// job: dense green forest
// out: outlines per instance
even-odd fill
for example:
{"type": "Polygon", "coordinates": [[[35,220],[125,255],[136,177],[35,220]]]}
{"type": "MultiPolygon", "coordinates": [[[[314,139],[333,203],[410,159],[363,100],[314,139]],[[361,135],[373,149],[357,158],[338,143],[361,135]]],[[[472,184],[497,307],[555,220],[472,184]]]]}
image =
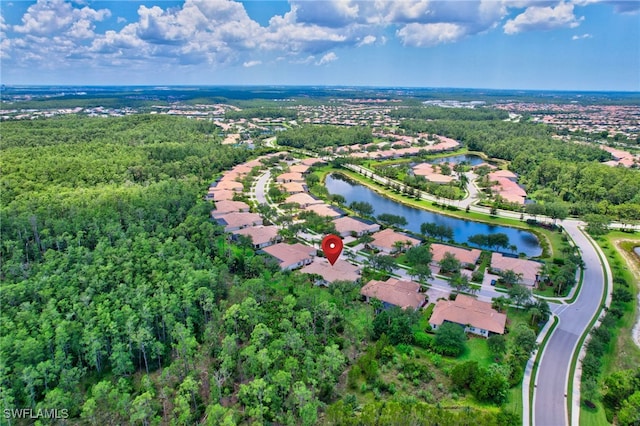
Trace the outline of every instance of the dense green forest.
{"type": "Polygon", "coordinates": [[[278,134],[278,141],[279,145],[316,150],[331,146],[339,146],[361,144],[369,143],[373,141],[372,133],[370,127],[348,127],[323,125],[321,126],[317,125],[315,126],[303,126],[292,128],[278,134]]]}
{"type": "Polygon", "coordinates": [[[298,117],[297,111],[293,109],[266,107],[260,108],[255,107],[251,108],[247,108],[240,110],[242,111],[229,110],[225,112],[225,119],[239,119],[243,118],[247,119],[256,118],[278,118],[283,117],[289,120],[294,120],[298,117]]]}
{"type": "MultiPolygon", "coordinates": [[[[177,117],[137,115],[123,118],[66,118],[2,123],[3,144],[1,155],[2,179],[0,329],[0,396],[2,408],[67,409],[72,423],[93,424],[287,424],[366,424],[376,416],[381,424],[397,424],[399,418],[412,418],[416,424],[465,424],[471,419],[482,419],[482,424],[518,425],[518,415],[494,409],[473,408],[460,401],[450,408],[437,407],[433,398],[426,404],[403,392],[397,399],[390,393],[393,386],[376,372],[395,362],[420,390],[435,374],[417,355],[397,350],[377,333],[379,351],[367,350],[374,335],[374,309],[359,301],[359,285],[337,283],[329,290],[314,287],[312,277],[281,271],[244,241],[234,244],[208,216],[212,206],[201,199],[209,183],[222,171],[261,153],[221,145],[212,125],[177,117]],[[345,393],[344,377],[357,361],[362,371],[366,395],[388,392],[389,404],[364,400],[361,407],[352,393],[345,393]]],[[[410,319],[399,313],[388,335],[403,333],[407,342],[413,339],[410,319]]],[[[445,398],[452,381],[440,372],[439,396],[445,398]]]]}
{"type": "Polygon", "coordinates": [[[511,161],[509,168],[520,175],[519,182],[525,186],[530,196],[538,202],[547,203],[558,202],[566,204],[572,214],[580,215],[592,213],[604,214],[620,220],[640,220],[640,173],[636,170],[619,167],[612,167],[598,163],[610,159],[610,154],[592,145],[573,143],[552,138],[552,128],[541,124],[525,123],[438,120],[432,121],[406,120],[400,126],[410,132],[428,132],[444,135],[462,141],[472,150],[483,152],[492,157],[511,161]]]}
{"type": "Polygon", "coordinates": [[[397,109],[390,111],[389,116],[396,118],[402,118],[426,120],[435,120],[439,119],[456,120],[484,121],[491,120],[503,120],[509,117],[508,111],[499,110],[490,108],[445,108],[432,106],[430,107],[421,107],[402,109],[397,109]]]}

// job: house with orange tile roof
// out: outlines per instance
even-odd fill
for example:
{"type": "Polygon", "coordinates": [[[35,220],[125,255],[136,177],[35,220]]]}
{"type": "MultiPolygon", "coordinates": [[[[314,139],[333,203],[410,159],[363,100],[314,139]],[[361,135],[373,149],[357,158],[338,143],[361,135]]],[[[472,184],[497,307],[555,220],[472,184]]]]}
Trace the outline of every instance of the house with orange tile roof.
{"type": "Polygon", "coordinates": [[[327,286],[336,281],[342,281],[357,282],[360,278],[360,268],[344,260],[338,259],[332,266],[326,258],[315,257],[312,263],[303,267],[299,272],[318,275],[321,277],[316,282],[317,285],[323,285],[327,286]]]}
{"type": "Polygon", "coordinates": [[[494,252],[491,258],[490,269],[497,274],[507,270],[511,270],[518,274],[522,274],[522,283],[528,286],[535,286],[539,278],[539,271],[542,266],[542,263],[531,260],[516,258],[502,255],[502,253],[494,252]]]}
{"type": "Polygon", "coordinates": [[[316,249],[299,243],[293,244],[280,243],[263,248],[262,250],[276,259],[279,263],[280,268],[283,270],[291,270],[299,268],[312,262],[316,253],[316,249]]]}
{"type": "Polygon", "coordinates": [[[403,233],[397,232],[390,228],[372,234],[373,240],[369,245],[370,247],[385,253],[394,253],[398,250],[395,246],[395,242],[403,242],[407,246],[416,246],[420,244],[420,240],[409,236],[403,233]]]}
{"type": "Polygon", "coordinates": [[[498,312],[492,308],[490,302],[483,302],[469,296],[459,294],[454,301],[448,300],[439,300],[436,305],[429,320],[431,326],[435,331],[445,322],[455,323],[464,327],[466,332],[477,334],[487,338],[493,334],[504,334],[507,318],[505,314],[498,312]]]}
{"type": "Polygon", "coordinates": [[[361,288],[360,293],[369,303],[371,299],[376,299],[380,300],[385,308],[393,306],[397,306],[403,309],[409,308],[416,310],[422,307],[425,303],[425,294],[419,292],[421,286],[417,282],[400,280],[394,278],[390,278],[386,281],[371,280],[361,288]]]}

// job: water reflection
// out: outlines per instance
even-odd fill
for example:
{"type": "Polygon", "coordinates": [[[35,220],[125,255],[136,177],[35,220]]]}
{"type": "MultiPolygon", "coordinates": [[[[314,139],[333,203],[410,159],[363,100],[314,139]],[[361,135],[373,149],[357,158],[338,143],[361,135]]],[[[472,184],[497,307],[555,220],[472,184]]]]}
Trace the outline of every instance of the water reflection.
{"type": "Polygon", "coordinates": [[[454,229],[454,241],[458,243],[468,243],[468,237],[475,234],[505,233],[509,238],[510,244],[515,245],[518,253],[524,253],[529,256],[539,256],[542,252],[537,237],[530,232],[504,226],[487,224],[449,217],[441,214],[410,207],[384,197],[366,187],[351,181],[338,174],[332,174],[326,177],[325,184],[330,194],[339,194],[345,197],[347,205],[353,201],[368,202],[373,206],[375,215],[386,213],[404,216],[408,221],[407,229],[413,232],[419,233],[421,224],[425,222],[431,222],[448,226],[454,229]]]}

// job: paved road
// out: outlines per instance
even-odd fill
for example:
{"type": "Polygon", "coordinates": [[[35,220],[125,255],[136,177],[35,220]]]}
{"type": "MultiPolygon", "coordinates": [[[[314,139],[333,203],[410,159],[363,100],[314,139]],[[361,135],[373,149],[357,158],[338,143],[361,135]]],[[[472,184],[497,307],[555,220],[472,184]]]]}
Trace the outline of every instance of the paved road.
{"type": "MultiPolygon", "coordinates": [[[[542,354],[535,383],[533,406],[533,425],[558,426],[577,423],[579,411],[579,399],[567,394],[568,381],[575,378],[569,376],[570,363],[574,353],[578,350],[577,344],[580,337],[598,311],[604,288],[604,271],[596,250],[578,227],[582,223],[578,220],[568,219],[561,223],[581,251],[586,267],[581,291],[574,303],[566,305],[552,305],[553,312],[559,317],[559,324],[553,332],[542,354]],[[569,420],[567,410],[567,398],[573,398],[573,418],[569,420]]],[[[473,205],[478,191],[471,182],[469,186],[470,197],[462,202],[472,210],[488,214],[489,208],[473,205]]],[[[389,179],[380,176],[373,175],[372,171],[356,165],[344,165],[356,172],[367,175],[382,184],[389,184],[389,179]]],[[[495,290],[482,288],[480,294],[482,298],[496,297],[495,290]]],[[[521,219],[520,213],[499,211],[498,216],[521,219]]],[[[442,290],[445,283],[436,278],[429,283],[442,290]]],[[[435,197],[422,192],[421,198],[434,201],[435,197]]],[[[578,380],[574,384],[574,394],[579,395],[578,380]]],[[[523,413],[526,422],[528,425],[528,413],[523,413]]]]}
{"type": "MultiPolygon", "coordinates": [[[[596,251],[587,238],[578,228],[579,221],[567,220],[563,222],[565,229],[580,249],[586,266],[581,290],[575,302],[569,305],[563,306],[556,310],[559,319],[559,323],[550,338],[542,355],[537,375],[534,379],[536,384],[533,403],[533,425],[558,426],[574,423],[568,419],[567,404],[567,398],[573,398],[567,392],[568,381],[574,379],[569,377],[569,370],[572,357],[577,348],[578,341],[594,316],[598,311],[604,288],[604,271],[596,251]]],[[[580,409],[574,405],[573,411],[580,409]]],[[[575,385],[574,392],[579,392],[575,385]]]]}
{"type": "MultiPolygon", "coordinates": [[[[570,424],[577,424],[579,412],[579,381],[574,382],[574,395],[567,395],[568,380],[575,380],[569,377],[570,362],[574,354],[578,349],[577,343],[591,321],[598,311],[604,288],[604,271],[596,250],[578,227],[582,222],[572,219],[567,219],[561,223],[581,252],[585,267],[582,290],[574,303],[566,305],[552,305],[552,310],[559,318],[559,323],[551,335],[542,353],[535,383],[533,406],[533,425],[560,426],[570,424]],[[568,419],[567,398],[572,398],[572,419],[568,419]]],[[[470,197],[462,202],[473,211],[489,214],[489,208],[473,205],[473,198],[477,197],[477,190],[470,179],[469,189],[470,197]]],[[[349,168],[360,173],[366,173],[375,180],[388,185],[388,179],[380,176],[372,175],[372,171],[357,166],[349,168]]],[[[498,216],[520,219],[520,213],[515,212],[499,211],[498,216]]],[[[434,197],[423,193],[420,198],[433,200],[434,197]]],[[[526,425],[528,423],[528,413],[523,413],[526,425]]],[[[546,220],[539,216],[538,220],[546,220]]],[[[616,224],[611,227],[620,226],[616,224]]]]}

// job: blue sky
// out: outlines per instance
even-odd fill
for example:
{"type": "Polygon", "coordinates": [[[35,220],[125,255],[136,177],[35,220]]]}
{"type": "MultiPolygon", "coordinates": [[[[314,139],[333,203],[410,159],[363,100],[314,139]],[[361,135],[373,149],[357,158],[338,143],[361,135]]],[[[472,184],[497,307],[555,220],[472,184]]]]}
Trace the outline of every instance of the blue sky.
{"type": "Polygon", "coordinates": [[[36,2],[3,0],[0,4],[0,76],[3,84],[129,85],[218,85],[235,84],[404,86],[560,90],[609,90],[640,91],[640,1],[636,0],[447,0],[396,1],[392,0],[343,1],[339,0],[242,1],[220,0],[157,1],[88,1],[40,0],[36,2]]]}

